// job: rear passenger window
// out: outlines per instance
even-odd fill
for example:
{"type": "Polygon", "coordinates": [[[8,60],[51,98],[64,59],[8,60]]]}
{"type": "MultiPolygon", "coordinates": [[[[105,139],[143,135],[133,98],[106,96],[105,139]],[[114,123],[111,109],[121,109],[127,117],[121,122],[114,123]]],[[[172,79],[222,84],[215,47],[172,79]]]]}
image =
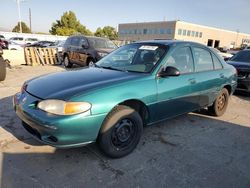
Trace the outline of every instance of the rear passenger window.
{"type": "Polygon", "coordinates": [[[180,72],[181,73],[188,73],[193,72],[194,67],[193,66],[193,60],[191,52],[191,49],[188,47],[183,47],[174,51],[169,58],[166,64],[166,66],[172,66],[177,68],[180,72]]]}
{"type": "Polygon", "coordinates": [[[222,69],[223,68],[221,63],[219,59],[213,54],[212,55],[212,56],[214,64],[214,68],[217,69],[222,69]]]}
{"type": "Polygon", "coordinates": [[[213,63],[212,58],[210,52],[202,48],[193,47],[195,48],[193,48],[194,52],[194,56],[196,64],[195,63],[196,70],[197,72],[202,71],[214,70],[213,69],[213,63]]]}

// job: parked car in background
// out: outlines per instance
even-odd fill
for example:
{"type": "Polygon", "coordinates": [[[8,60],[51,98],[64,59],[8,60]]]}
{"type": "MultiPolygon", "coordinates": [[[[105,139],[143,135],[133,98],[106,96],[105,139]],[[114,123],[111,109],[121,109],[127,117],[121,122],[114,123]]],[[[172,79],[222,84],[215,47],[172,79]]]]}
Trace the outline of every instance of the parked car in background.
{"type": "Polygon", "coordinates": [[[6,76],[6,64],[2,56],[3,55],[3,51],[1,47],[0,48],[0,81],[1,81],[5,80],[6,76]]]}
{"type": "Polygon", "coordinates": [[[69,36],[64,45],[63,52],[64,66],[68,68],[72,67],[73,64],[77,64],[83,66],[87,66],[92,65],[99,60],[117,48],[117,47],[113,42],[106,38],[94,37],[85,36],[81,35],[76,35],[72,36],[69,36]]]}
{"type": "Polygon", "coordinates": [[[24,45],[20,45],[12,41],[10,41],[8,45],[8,49],[11,50],[23,50],[24,45]]]}
{"type": "Polygon", "coordinates": [[[25,41],[24,37],[13,37],[9,39],[10,42],[14,42],[20,45],[25,45],[26,44],[25,41]]]}
{"type": "Polygon", "coordinates": [[[238,81],[237,90],[241,90],[250,92],[250,49],[248,49],[240,51],[236,54],[230,59],[229,58],[228,64],[230,64],[234,66],[237,70],[238,74],[238,81]]]}
{"type": "Polygon", "coordinates": [[[32,44],[26,45],[26,47],[37,47],[42,48],[47,47],[53,44],[55,42],[49,41],[39,41],[37,42],[36,42],[32,44]]]}
{"type": "MultiPolygon", "coordinates": [[[[22,121],[25,129],[41,142],[60,148],[82,146],[96,141],[104,153],[111,157],[122,157],[132,152],[139,142],[143,131],[143,126],[150,125],[176,116],[207,107],[209,112],[217,117],[223,115],[228,105],[229,95],[234,92],[237,82],[236,71],[234,67],[226,63],[212,50],[201,44],[181,41],[158,40],[152,41],[138,42],[123,46],[98,61],[95,66],[80,70],[55,73],[32,79],[24,83],[20,92],[14,96],[14,109],[22,121]]],[[[77,46],[83,45],[84,49],[89,47],[86,38],[80,37],[80,43],[76,42],[78,38],[70,37],[76,43],[68,43],[77,46]]]]}
{"type": "Polygon", "coordinates": [[[232,57],[233,55],[230,53],[225,52],[221,52],[221,51],[215,48],[210,47],[210,48],[220,55],[223,59],[227,59],[232,57]]]}
{"type": "Polygon", "coordinates": [[[38,40],[37,38],[26,38],[25,41],[25,43],[29,45],[29,44],[33,44],[39,41],[38,40]]]}
{"type": "Polygon", "coordinates": [[[65,40],[57,40],[59,41],[55,41],[54,43],[47,47],[48,48],[52,48],[56,49],[56,57],[59,63],[60,61],[60,64],[63,60],[63,56],[62,54],[64,43],[65,45],[65,40]]]}
{"type": "Polygon", "coordinates": [[[6,40],[1,38],[0,41],[0,47],[3,49],[8,49],[8,44],[9,44],[7,40],[6,42],[6,40]]]}

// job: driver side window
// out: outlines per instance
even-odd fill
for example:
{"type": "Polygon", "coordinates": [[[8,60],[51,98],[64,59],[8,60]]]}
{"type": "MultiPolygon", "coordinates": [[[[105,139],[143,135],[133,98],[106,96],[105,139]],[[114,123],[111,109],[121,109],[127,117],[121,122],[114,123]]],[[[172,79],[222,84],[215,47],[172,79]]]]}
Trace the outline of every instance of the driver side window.
{"type": "Polygon", "coordinates": [[[167,66],[171,66],[177,68],[179,70],[181,74],[190,73],[194,71],[194,63],[190,47],[182,47],[180,48],[175,50],[168,59],[164,67],[165,69],[167,66]]]}

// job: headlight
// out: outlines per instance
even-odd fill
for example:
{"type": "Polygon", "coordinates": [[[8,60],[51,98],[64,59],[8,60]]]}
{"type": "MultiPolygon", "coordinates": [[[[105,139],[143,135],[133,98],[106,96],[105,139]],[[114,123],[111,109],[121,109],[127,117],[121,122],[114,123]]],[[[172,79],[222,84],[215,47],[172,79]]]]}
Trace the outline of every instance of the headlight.
{"type": "Polygon", "coordinates": [[[103,57],[107,55],[108,55],[108,53],[102,52],[97,52],[99,56],[103,57]]]}
{"type": "Polygon", "coordinates": [[[91,106],[91,104],[86,102],[68,102],[60,100],[46,100],[39,102],[37,107],[42,110],[53,114],[60,115],[72,115],[86,112],[90,110],[91,106]]]}

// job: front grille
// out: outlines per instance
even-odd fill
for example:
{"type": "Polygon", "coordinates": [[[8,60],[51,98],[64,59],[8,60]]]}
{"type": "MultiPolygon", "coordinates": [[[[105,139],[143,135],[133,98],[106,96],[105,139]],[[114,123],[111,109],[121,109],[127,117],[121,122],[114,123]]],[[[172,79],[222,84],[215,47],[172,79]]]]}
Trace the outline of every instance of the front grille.
{"type": "Polygon", "coordinates": [[[24,122],[22,122],[23,127],[31,134],[35,136],[41,140],[41,136],[39,132],[35,129],[30,126],[24,122]]]}

